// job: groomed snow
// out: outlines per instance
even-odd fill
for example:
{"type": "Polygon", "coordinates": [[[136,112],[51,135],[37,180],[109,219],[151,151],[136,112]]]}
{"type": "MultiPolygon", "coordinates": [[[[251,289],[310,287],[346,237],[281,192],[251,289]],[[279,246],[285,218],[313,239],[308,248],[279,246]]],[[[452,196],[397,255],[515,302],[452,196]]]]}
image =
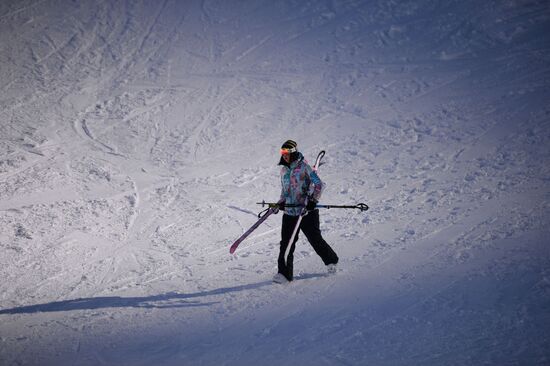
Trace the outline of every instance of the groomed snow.
{"type": "Polygon", "coordinates": [[[547,0],[266,1],[133,1],[2,0],[0,11],[0,365],[549,365],[550,359],[550,8],[547,0]],[[327,150],[326,163],[318,171],[327,186],[321,204],[369,204],[370,211],[321,209],[321,229],[340,257],[338,274],[327,277],[325,267],[302,237],[295,253],[296,282],[286,285],[272,284],[279,244],[281,214],[272,217],[242,243],[235,255],[228,254],[230,244],[255,222],[260,200],[274,201],[279,195],[278,147],[289,138],[296,140],[307,159],[313,160],[320,149],[327,150]]]}

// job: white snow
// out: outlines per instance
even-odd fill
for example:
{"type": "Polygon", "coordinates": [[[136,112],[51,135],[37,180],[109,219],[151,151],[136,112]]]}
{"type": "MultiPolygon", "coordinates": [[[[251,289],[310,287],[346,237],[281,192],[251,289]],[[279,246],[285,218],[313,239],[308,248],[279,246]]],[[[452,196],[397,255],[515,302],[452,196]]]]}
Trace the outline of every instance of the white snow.
{"type": "Polygon", "coordinates": [[[546,365],[550,362],[550,5],[545,0],[281,1],[128,1],[4,0],[0,6],[0,365],[546,365]],[[228,246],[255,222],[259,201],[279,198],[278,148],[288,138],[296,140],[305,156],[312,161],[321,148],[328,152],[319,173],[327,185],[322,204],[368,203],[370,211],[321,210],[321,226],[325,237],[340,256],[339,272],[332,277],[304,238],[299,239],[295,261],[296,281],[286,285],[274,285],[281,215],[271,217],[230,255],[228,246]]]}

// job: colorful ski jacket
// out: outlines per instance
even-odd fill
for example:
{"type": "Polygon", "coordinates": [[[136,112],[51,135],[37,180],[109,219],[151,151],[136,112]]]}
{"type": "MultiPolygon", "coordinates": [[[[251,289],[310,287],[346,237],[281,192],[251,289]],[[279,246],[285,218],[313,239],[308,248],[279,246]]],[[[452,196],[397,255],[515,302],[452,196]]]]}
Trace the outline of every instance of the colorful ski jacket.
{"type": "MultiPolygon", "coordinates": [[[[302,154],[298,153],[298,158],[288,165],[282,159],[280,164],[283,165],[281,172],[281,183],[282,187],[280,199],[280,203],[284,201],[286,205],[304,205],[308,196],[318,202],[324,188],[324,184],[317,174],[304,158],[302,154]]],[[[300,215],[302,207],[289,207],[284,210],[287,215],[296,216],[300,215]]]]}

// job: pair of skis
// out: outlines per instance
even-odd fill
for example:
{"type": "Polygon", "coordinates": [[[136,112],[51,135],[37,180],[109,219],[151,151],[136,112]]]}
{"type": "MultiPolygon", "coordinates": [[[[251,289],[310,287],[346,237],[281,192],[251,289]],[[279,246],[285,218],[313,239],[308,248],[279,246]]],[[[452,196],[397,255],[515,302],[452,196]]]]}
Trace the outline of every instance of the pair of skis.
{"type": "Polygon", "coordinates": [[[240,243],[247,237],[259,226],[266,220],[269,216],[277,211],[277,207],[271,207],[267,209],[267,210],[254,225],[253,225],[240,237],[231,245],[230,249],[230,253],[233,254],[236,250],[240,243]]]}
{"type": "MultiPolygon", "coordinates": [[[[278,204],[270,204],[270,206],[254,225],[253,225],[240,237],[231,245],[230,249],[230,253],[233,254],[236,250],[240,243],[247,237],[259,226],[272,214],[278,211],[278,204]]],[[[296,224],[291,238],[285,254],[285,258],[287,258],[288,252],[293,241],[299,229],[302,218],[306,215],[308,211],[305,206],[307,203],[307,197],[305,204],[302,208],[299,218],[296,224]]],[[[318,168],[321,165],[321,161],[325,154],[324,150],[318,154],[314,166],[312,167],[315,172],[318,168]]]]}

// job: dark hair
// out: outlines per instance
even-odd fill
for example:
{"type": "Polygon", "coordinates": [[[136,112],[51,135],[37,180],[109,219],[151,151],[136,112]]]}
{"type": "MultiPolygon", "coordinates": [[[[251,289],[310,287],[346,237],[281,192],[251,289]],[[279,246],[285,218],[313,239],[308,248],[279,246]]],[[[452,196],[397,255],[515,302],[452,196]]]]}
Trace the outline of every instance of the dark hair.
{"type": "Polygon", "coordinates": [[[290,158],[288,164],[284,159],[282,155],[278,164],[279,165],[281,165],[289,167],[291,163],[299,159],[300,158],[300,154],[297,150],[296,152],[290,154],[290,158]]]}

